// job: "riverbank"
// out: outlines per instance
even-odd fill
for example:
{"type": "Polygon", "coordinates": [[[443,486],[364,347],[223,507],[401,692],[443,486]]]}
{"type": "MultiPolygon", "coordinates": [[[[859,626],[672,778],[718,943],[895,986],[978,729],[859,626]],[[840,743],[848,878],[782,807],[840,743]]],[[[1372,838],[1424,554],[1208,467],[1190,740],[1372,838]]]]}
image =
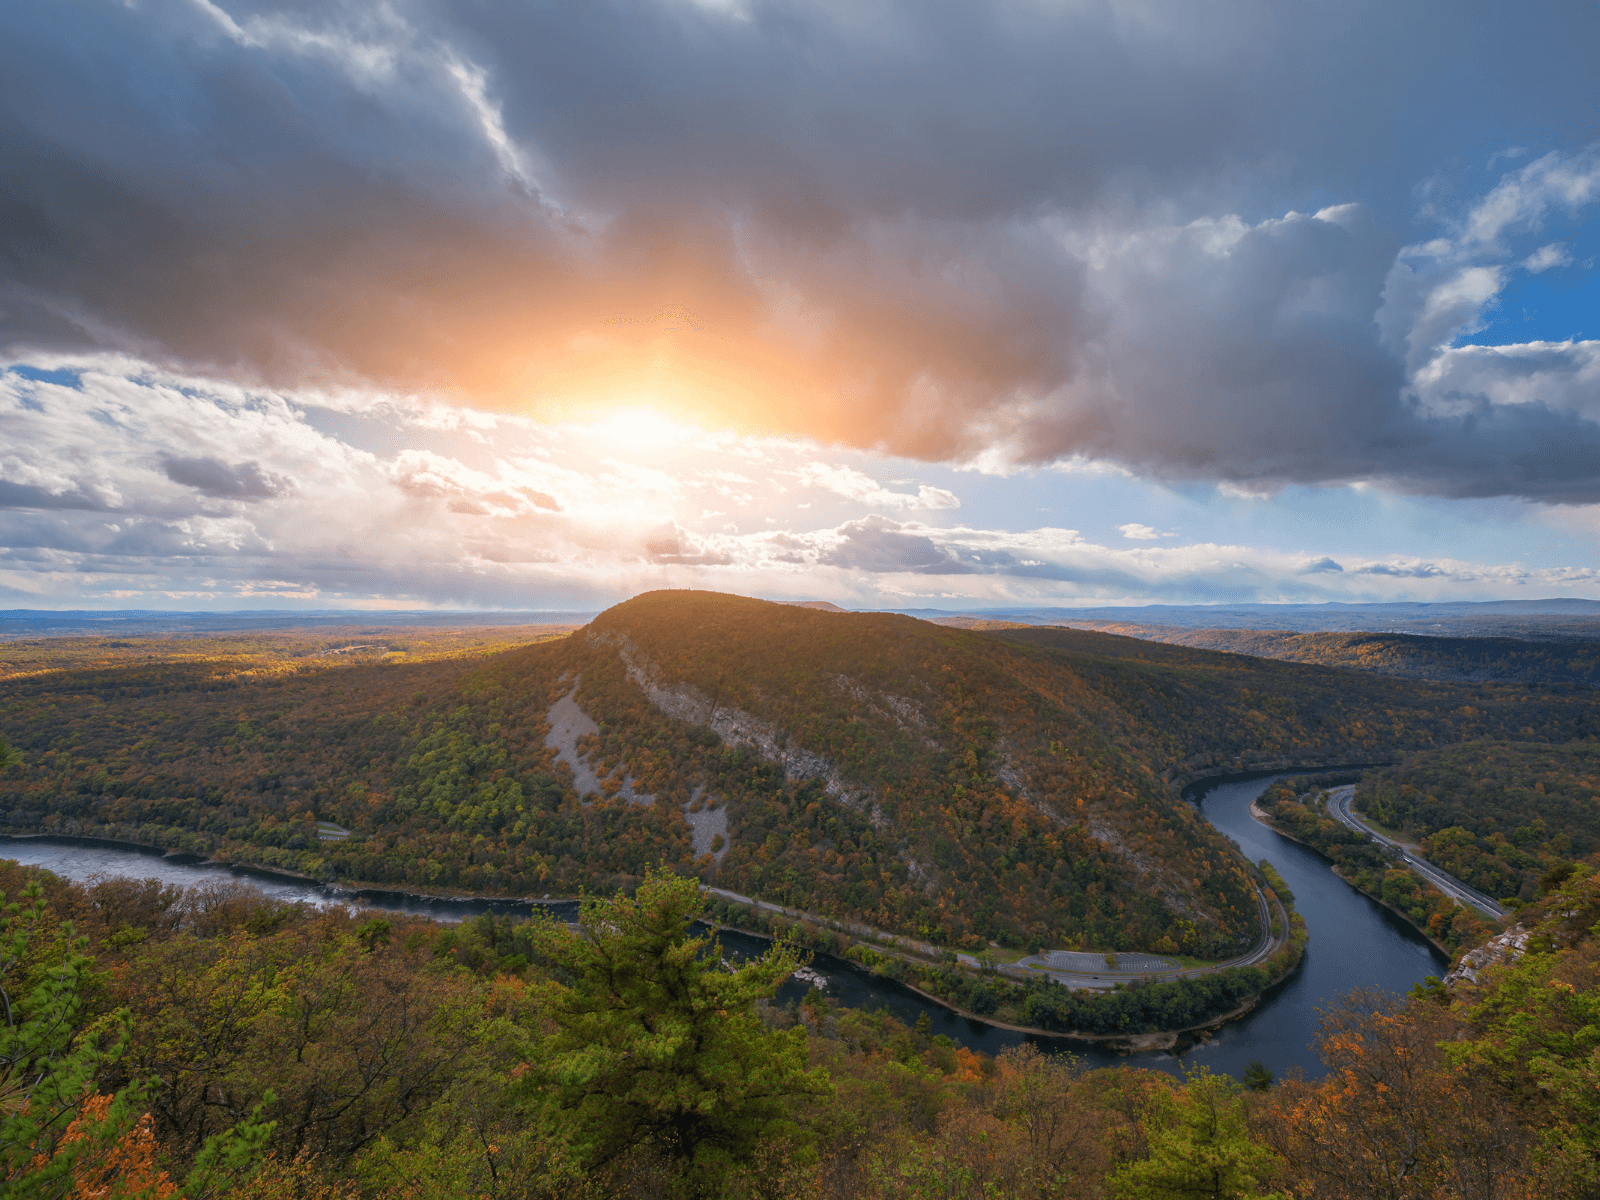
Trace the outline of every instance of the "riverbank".
{"type": "Polygon", "coordinates": [[[1263,870],[1275,889],[1271,903],[1262,895],[1263,944],[1238,960],[1207,968],[1190,968],[1163,980],[1132,973],[1095,991],[1071,988],[1042,974],[1005,973],[909,953],[903,949],[864,944],[812,920],[794,920],[777,906],[743,897],[735,904],[716,894],[707,906],[707,918],[723,928],[758,937],[785,937],[803,947],[846,959],[968,1019],[1032,1036],[1101,1044],[1125,1052],[1174,1048],[1182,1038],[1213,1030],[1252,1011],[1263,996],[1291,978],[1303,960],[1307,938],[1304,924],[1277,893],[1287,890],[1268,865],[1263,870]]]}
{"type": "Polygon", "coordinates": [[[236,859],[208,857],[188,851],[128,840],[85,835],[45,833],[41,834],[0,834],[0,859],[6,845],[55,845],[130,852],[191,868],[224,870],[250,878],[292,884],[319,890],[335,901],[361,902],[392,900],[420,905],[439,904],[470,904],[537,907],[578,902],[579,897],[546,895],[541,898],[498,895],[447,890],[432,892],[396,888],[375,882],[351,880],[324,880],[304,873],[236,859]]]}
{"type": "MultiPolygon", "coordinates": [[[[1351,988],[1376,987],[1399,993],[1444,968],[1436,948],[1331,872],[1324,858],[1276,833],[1245,811],[1267,780],[1252,783],[1223,785],[1203,796],[1198,812],[1240,846],[1249,861],[1269,860],[1315,944],[1276,985],[1218,1005],[1203,1020],[1172,1020],[1164,1031],[1129,1035],[1111,1028],[1033,1021],[1022,1012],[985,1011],[930,989],[912,990],[881,969],[819,952],[812,968],[826,979],[825,993],[849,1007],[891,1011],[909,1026],[929,1015],[934,1029],[970,1050],[992,1055],[1029,1039],[1054,1052],[1070,1053],[1095,1066],[1115,1066],[1133,1061],[1153,1069],[1176,1073],[1193,1050],[1214,1070],[1239,1075],[1252,1060],[1261,1060],[1280,1075],[1293,1069],[1319,1079],[1326,1069],[1306,1043],[1327,1004],[1351,988]],[[1090,1033],[1094,1040],[1063,1037],[1071,1032],[1090,1033]]],[[[94,875],[160,876],[164,881],[186,887],[212,876],[211,871],[176,865],[180,855],[155,855],[42,846],[30,838],[0,857],[18,857],[81,883],[94,875]]],[[[393,909],[450,923],[486,911],[505,912],[506,896],[486,896],[475,904],[469,896],[413,892],[422,906],[393,909]]],[[[292,884],[262,883],[288,902],[329,903],[329,892],[302,879],[292,884]]],[[[725,949],[759,957],[771,939],[727,924],[723,935],[725,949]]],[[[799,977],[782,989],[782,1003],[800,1002],[812,982],[799,977]]],[[[966,982],[983,983],[982,976],[966,975],[966,982]]]]}
{"type": "MultiPolygon", "coordinates": [[[[730,907],[721,893],[712,895],[705,920],[723,930],[768,940],[785,936],[808,948],[827,953],[890,985],[897,985],[954,1016],[1027,1036],[1099,1046],[1119,1054],[1172,1048],[1251,1012],[1262,993],[1282,982],[1296,964],[1277,962],[1243,977],[1222,968],[1226,987],[1195,990],[1191,981],[1157,982],[1131,974],[1121,982],[1109,983],[1102,1004],[1061,1002],[1068,989],[1045,978],[1016,971],[1017,978],[933,958],[938,948],[871,929],[884,940],[876,943],[850,938],[765,902],[730,907]],[[1027,1020],[1030,998],[1040,1011],[1065,1017],[1074,1012],[1103,1019],[1099,1029],[1060,1019],[1050,1024],[1027,1020]],[[1149,1014],[1158,1008],[1199,1017],[1164,1028],[1150,1025],[1149,1014]],[[918,957],[907,945],[933,953],[918,957]]],[[[327,883],[305,875],[202,856],[123,839],[48,834],[44,835],[0,835],[0,857],[7,857],[5,847],[105,851],[138,857],[115,872],[141,877],[140,861],[151,862],[150,874],[168,878],[172,868],[197,873],[195,883],[217,870],[265,885],[290,888],[287,901],[364,905],[388,911],[408,911],[447,921],[468,918],[476,911],[515,916],[571,901],[565,897],[530,898],[461,893],[450,894],[358,886],[354,880],[327,883]]],[[[1279,950],[1293,922],[1280,910],[1264,950],[1279,950]]],[[[870,928],[851,925],[858,934],[870,928]]]]}
{"type": "Polygon", "coordinates": [[[968,1012],[909,983],[901,983],[908,989],[933,1003],[941,1005],[958,1016],[998,1028],[1031,1036],[1091,1043],[1124,1053],[1141,1053],[1177,1049],[1183,1038],[1213,1032],[1230,1022],[1246,1016],[1256,1008],[1262,996],[1292,976],[1292,972],[1257,995],[1249,997],[1238,1007],[1202,1023],[1175,1030],[1155,1031],[1136,1034],[1098,1034],[1078,1032],[1063,1032],[1010,1023],[968,1012]]]}
{"type": "Polygon", "coordinates": [[[189,851],[129,840],[88,835],[42,833],[38,834],[0,834],[0,851],[7,844],[65,845],[89,848],[127,851],[160,858],[181,865],[235,870],[249,875],[287,882],[322,887],[330,886],[327,882],[310,875],[271,866],[213,858],[189,851]]]}
{"type": "MultiPolygon", "coordinates": [[[[1366,898],[1377,904],[1453,963],[1462,951],[1444,944],[1408,914],[1363,885],[1359,878],[1340,868],[1341,864],[1316,845],[1275,821],[1259,805],[1259,801],[1251,801],[1248,812],[1256,820],[1276,834],[1302,847],[1322,860],[1333,874],[1366,898]]],[[[1402,863],[1394,869],[1407,871],[1425,887],[1432,886],[1402,863]]]]}
{"type": "Polygon", "coordinates": [[[1352,776],[1347,782],[1356,782],[1361,772],[1374,768],[1393,765],[1394,759],[1362,763],[1342,763],[1320,766],[1299,763],[1267,768],[1248,768],[1227,774],[1197,775],[1187,773],[1178,777],[1171,785],[1179,790],[1180,797],[1193,803],[1206,793],[1220,786],[1268,779],[1272,777],[1293,775],[1352,776]]]}
{"type": "MultiPolygon", "coordinates": [[[[1301,959],[1259,993],[1247,997],[1237,1007],[1203,1021],[1177,1029],[1141,1032],[1136,1034],[1065,1031],[1018,1023],[968,1010],[905,979],[881,972],[882,977],[952,1015],[991,1028],[1053,1041],[1086,1043],[1117,1053],[1130,1054],[1180,1050],[1185,1039],[1196,1041],[1253,1012],[1265,997],[1290,981],[1298,970],[1301,959]]],[[[712,929],[774,942],[778,935],[702,919],[712,929]]],[[[844,961],[875,976],[881,973],[846,956],[844,961]]]]}

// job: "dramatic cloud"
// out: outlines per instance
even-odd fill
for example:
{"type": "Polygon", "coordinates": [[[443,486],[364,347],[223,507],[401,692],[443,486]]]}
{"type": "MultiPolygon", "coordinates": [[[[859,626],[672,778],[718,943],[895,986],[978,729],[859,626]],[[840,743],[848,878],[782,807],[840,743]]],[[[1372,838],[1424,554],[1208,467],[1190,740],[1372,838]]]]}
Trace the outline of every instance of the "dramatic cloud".
{"type": "MultiPolygon", "coordinates": [[[[1245,496],[1301,484],[1369,481],[1404,493],[1600,503],[1599,342],[1564,339],[1464,346],[1516,280],[1587,271],[1570,223],[1591,219],[1600,187],[1592,114],[1600,108],[1600,8],[1569,3],[1541,13],[1441,4],[986,4],[918,0],[869,6],[813,1],[570,3],[60,1],[0,8],[0,342],[19,361],[102,351],[251,388],[239,419],[278,431],[271,394],[413,393],[545,424],[630,407],[691,417],[704,426],[1000,469],[1079,458],[1119,464],[1151,479],[1219,481],[1245,496]],[[1480,171],[1492,151],[1537,147],[1480,171]]],[[[278,447],[196,431],[202,444],[150,433],[137,459],[114,465],[0,449],[8,499],[38,513],[123,512],[123,493],[180,548],[249,540],[236,523],[357,492],[472,519],[627,532],[644,560],[676,566],[733,553],[633,519],[689,501],[737,523],[753,484],[653,479],[645,456],[573,470],[535,452],[476,462],[423,445],[368,457],[335,438],[278,447]],[[210,516],[176,517],[198,494],[210,516]]],[[[954,508],[956,493],[927,484],[900,491],[820,450],[783,468],[809,492],[900,515],[954,508]]],[[[924,572],[941,564],[911,531],[861,526],[835,548],[924,572]]],[[[154,423],[181,400],[137,387],[117,421],[154,423]]],[[[515,539],[482,546],[485,563],[518,553],[515,539]]]]}
{"type": "Polygon", "coordinates": [[[163,460],[163,471],[172,482],[192,487],[212,498],[261,499],[273,496],[284,490],[284,485],[263,472],[257,463],[241,463],[230,466],[214,458],[191,458],[169,457],[163,460]]]}
{"type": "MultiPolygon", "coordinates": [[[[1590,594],[1600,583],[1595,568],[1470,561],[1444,553],[1330,554],[1159,534],[1154,526],[1104,523],[1100,538],[1042,520],[982,522],[978,507],[933,484],[881,486],[841,451],[824,460],[815,442],[738,438],[655,421],[559,426],[401,397],[280,393],[127,370],[126,364],[105,363],[49,373],[0,372],[0,607],[198,607],[214,603],[591,608],[651,587],[691,587],[885,607],[1128,601],[1367,600],[1590,594]]],[[[945,472],[948,483],[1006,490],[1011,508],[1060,486],[1047,472],[1032,481],[945,472]]],[[[912,463],[877,458],[887,477],[901,476],[912,463]]]]}

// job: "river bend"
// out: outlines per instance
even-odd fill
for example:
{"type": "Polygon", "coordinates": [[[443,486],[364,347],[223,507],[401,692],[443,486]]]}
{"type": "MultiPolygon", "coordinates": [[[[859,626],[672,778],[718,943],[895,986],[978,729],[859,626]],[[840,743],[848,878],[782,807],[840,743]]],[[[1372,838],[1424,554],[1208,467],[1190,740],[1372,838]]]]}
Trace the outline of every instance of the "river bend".
{"type": "MultiPolygon", "coordinates": [[[[1315,1078],[1324,1071],[1309,1046],[1321,1009],[1355,987],[1370,986],[1402,993],[1429,974],[1442,974],[1445,964],[1434,949],[1399,919],[1337,877],[1318,855],[1261,825],[1249,813],[1250,804],[1278,775],[1220,781],[1197,788],[1200,809],[1216,828],[1236,842],[1252,862],[1268,858],[1290,888],[1311,937],[1302,968],[1250,1014],[1179,1054],[1160,1052],[1124,1056],[1093,1045],[1037,1038],[1042,1048],[1071,1050],[1093,1065],[1128,1064],[1175,1071],[1186,1061],[1237,1075],[1251,1059],[1259,1059],[1279,1075],[1296,1068],[1315,1078]]],[[[51,839],[0,839],[0,856],[45,868],[80,883],[96,873],[158,879],[186,886],[230,873],[248,879],[279,899],[320,905],[354,901],[352,896],[311,884],[219,866],[189,863],[138,851],[72,845],[51,839]]],[[[934,1029],[975,1050],[994,1054],[1029,1037],[959,1016],[897,984],[833,956],[817,954],[813,969],[827,980],[829,993],[849,1007],[883,1007],[912,1024],[926,1011],[934,1029]]],[[[443,920],[462,920],[483,912],[529,912],[531,905],[510,901],[430,901],[395,893],[368,893],[358,899],[365,906],[422,914],[443,920]]],[[[725,949],[759,955],[766,941],[749,935],[723,933],[725,949]]],[[[799,998],[809,985],[791,981],[780,994],[780,1000],[799,998]]],[[[576,905],[553,905],[561,915],[571,915],[576,905]]]]}

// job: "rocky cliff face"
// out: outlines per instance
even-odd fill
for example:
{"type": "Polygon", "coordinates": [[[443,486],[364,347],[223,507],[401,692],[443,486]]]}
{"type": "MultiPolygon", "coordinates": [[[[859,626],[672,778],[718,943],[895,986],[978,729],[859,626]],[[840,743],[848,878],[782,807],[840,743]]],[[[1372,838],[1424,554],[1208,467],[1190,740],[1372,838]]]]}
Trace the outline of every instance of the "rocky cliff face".
{"type": "Polygon", "coordinates": [[[1448,988],[1461,984],[1477,984],[1483,972],[1493,965],[1513,963],[1524,954],[1530,932],[1520,924],[1463,955],[1457,964],[1444,978],[1443,982],[1448,988]]]}

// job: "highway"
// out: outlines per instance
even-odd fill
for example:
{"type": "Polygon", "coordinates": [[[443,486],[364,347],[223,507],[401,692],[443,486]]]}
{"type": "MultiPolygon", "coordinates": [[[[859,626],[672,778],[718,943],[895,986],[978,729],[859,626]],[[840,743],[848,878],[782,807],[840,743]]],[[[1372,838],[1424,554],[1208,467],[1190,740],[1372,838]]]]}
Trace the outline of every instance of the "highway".
{"type": "Polygon", "coordinates": [[[1510,915],[1508,911],[1491,899],[1435,866],[1402,844],[1374,831],[1359,819],[1350,809],[1356,785],[1348,785],[1328,791],[1328,812],[1344,825],[1398,851],[1405,862],[1427,881],[1458,902],[1471,907],[1498,921],[1510,915]]]}

